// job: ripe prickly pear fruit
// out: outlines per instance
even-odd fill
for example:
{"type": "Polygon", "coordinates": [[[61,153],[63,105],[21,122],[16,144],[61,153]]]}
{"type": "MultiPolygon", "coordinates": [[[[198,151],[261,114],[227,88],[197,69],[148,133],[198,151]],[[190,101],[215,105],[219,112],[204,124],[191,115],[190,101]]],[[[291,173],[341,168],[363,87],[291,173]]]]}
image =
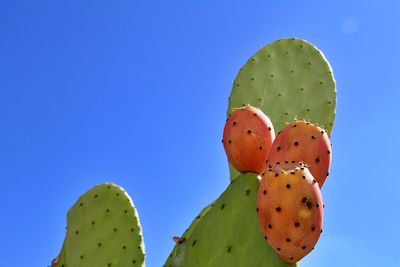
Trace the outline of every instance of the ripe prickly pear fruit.
{"type": "Polygon", "coordinates": [[[300,260],[312,251],[319,238],[322,231],[323,215],[323,202],[320,190],[316,181],[313,177],[308,168],[301,164],[297,167],[289,170],[268,170],[264,175],[259,188],[257,199],[257,209],[259,222],[267,240],[270,245],[284,262],[293,263],[300,260]]]}
{"type": "Polygon", "coordinates": [[[329,173],[332,157],[332,150],[328,134],[320,127],[315,124],[312,124],[305,121],[294,121],[286,126],[277,136],[272,146],[268,160],[268,164],[272,166],[279,164],[303,162],[307,164],[312,174],[315,177],[321,189],[329,173]]]}
{"type": "Polygon", "coordinates": [[[222,142],[229,161],[237,170],[243,173],[247,172],[251,172],[259,174],[265,170],[266,166],[266,162],[270,148],[275,137],[273,126],[270,119],[259,109],[248,105],[237,109],[233,113],[227,120],[224,129],[223,138],[222,142]]]}

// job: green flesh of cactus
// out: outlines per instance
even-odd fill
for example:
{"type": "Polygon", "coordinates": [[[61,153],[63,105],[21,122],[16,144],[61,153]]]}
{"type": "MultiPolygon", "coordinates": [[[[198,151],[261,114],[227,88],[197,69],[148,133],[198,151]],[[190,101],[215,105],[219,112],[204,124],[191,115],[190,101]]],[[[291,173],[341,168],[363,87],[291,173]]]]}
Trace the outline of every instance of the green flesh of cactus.
{"type": "Polygon", "coordinates": [[[187,266],[194,267],[198,266],[205,267],[226,266],[279,267],[298,266],[295,264],[289,265],[280,260],[273,250],[269,246],[265,239],[258,221],[256,210],[257,196],[259,181],[257,174],[247,173],[240,176],[232,182],[223,194],[218,199],[213,206],[197,224],[186,241],[180,244],[175,254],[172,254],[165,265],[167,267],[176,267],[187,266]]]}
{"type": "MultiPolygon", "coordinates": [[[[214,206],[215,202],[215,201],[209,205],[204,208],[203,209],[195,218],[189,227],[183,234],[181,237],[187,240],[190,236],[193,231],[197,225],[209,210],[214,206]]],[[[164,266],[171,266],[172,263],[176,255],[180,254],[182,247],[180,244],[176,244],[171,253],[167,261],[164,266]]]]}
{"type": "MultiPolygon", "coordinates": [[[[229,98],[228,117],[235,108],[249,104],[262,110],[271,120],[277,133],[295,119],[303,119],[317,124],[322,127],[330,134],[334,123],[336,100],[336,86],[330,65],[322,53],[313,45],[303,40],[292,38],[276,41],[262,48],[246,62],[238,74],[234,82],[232,91],[229,98]]],[[[240,174],[230,166],[231,180],[235,179],[240,174]]]]}
{"type": "Polygon", "coordinates": [[[113,184],[102,184],[96,186],[81,196],[68,213],[67,218],[67,231],[62,250],[58,257],[53,262],[52,267],[86,267],[90,266],[103,267],[111,267],[144,266],[145,255],[141,228],[137,212],[131,199],[127,193],[120,187],[113,184]]]}

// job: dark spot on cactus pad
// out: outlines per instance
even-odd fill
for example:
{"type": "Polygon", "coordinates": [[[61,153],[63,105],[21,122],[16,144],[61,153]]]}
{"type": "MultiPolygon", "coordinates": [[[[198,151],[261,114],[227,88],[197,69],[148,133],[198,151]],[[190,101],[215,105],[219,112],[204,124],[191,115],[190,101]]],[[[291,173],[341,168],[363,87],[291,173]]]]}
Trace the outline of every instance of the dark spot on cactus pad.
{"type": "Polygon", "coordinates": [[[281,163],[279,161],[275,163],[278,165],[281,163]]]}
{"type": "Polygon", "coordinates": [[[281,248],[278,247],[277,250],[280,251],[281,251],[281,248]]]}
{"type": "Polygon", "coordinates": [[[77,236],[79,234],[79,230],[76,230],[75,233],[77,236]]]}
{"type": "Polygon", "coordinates": [[[81,208],[83,205],[82,201],[79,205],[81,208]]]}
{"type": "Polygon", "coordinates": [[[97,198],[99,196],[96,194],[95,193],[94,198],[97,198]]]}
{"type": "Polygon", "coordinates": [[[264,236],[265,240],[269,240],[268,239],[266,235],[264,236]]]}
{"type": "Polygon", "coordinates": [[[326,133],[322,130],[320,131],[322,135],[323,134],[326,133]]]}
{"type": "Polygon", "coordinates": [[[271,127],[268,127],[268,130],[271,131],[271,127]]]}
{"type": "Polygon", "coordinates": [[[259,210],[258,206],[256,209],[256,212],[260,211],[259,210]]]}
{"type": "Polygon", "coordinates": [[[106,209],[106,213],[110,212],[109,211],[109,209],[106,209]]]}
{"type": "Polygon", "coordinates": [[[112,229],[115,231],[113,232],[117,232],[117,228],[112,229]]]}
{"type": "Polygon", "coordinates": [[[262,150],[264,148],[261,146],[259,146],[259,150],[262,150]]]}
{"type": "Polygon", "coordinates": [[[291,262],[294,258],[292,257],[290,258],[291,262]]]}
{"type": "Polygon", "coordinates": [[[112,266],[111,265],[111,263],[108,263],[108,267],[112,266]]]}
{"type": "Polygon", "coordinates": [[[225,205],[226,204],[222,204],[220,208],[222,211],[224,209],[225,205]]]}
{"type": "Polygon", "coordinates": [[[82,260],[84,256],[82,254],[80,257],[81,261],[82,260]]]}
{"type": "Polygon", "coordinates": [[[290,243],[291,241],[291,239],[290,238],[286,238],[286,242],[290,243]]]}
{"type": "Polygon", "coordinates": [[[231,140],[228,140],[228,144],[231,144],[231,140]]]}
{"type": "Polygon", "coordinates": [[[323,85],[323,81],[320,81],[320,85],[323,85]]]}
{"type": "Polygon", "coordinates": [[[125,250],[126,250],[126,246],[123,246],[122,249],[125,250]]]}
{"type": "Polygon", "coordinates": [[[281,212],[281,208],[280,207],[276,207],[276,212],[281,212]]]}
{"type": "Polygon", "coordinates": [[[313,225],[311,228],[311,231],[315,231],[316,229],[315,225],[314,227],[313,225]]]}
{"type": "Polygon", "coordinates": [[[251,80],[254,81],[254,77],[252,77],[251,80]]]}
{"type": "Polygon", "coordinates": [[[227,251],[229,254],[231,252],[232,248],[232,246],[228,246],[227,251]]]}
{"type": "Polygon", "coordinates": [[[224,142],[223,138],[222,140],[221,140],[223,144],[224,142]]]}
{"type": "Polygon", "coordinates": [[[306,248],[306,246],[302,246],[302,249],[305,250],[306,248]]]}
{"type": "Polygon", "coordinates": [[[295,173],[295,171],[291,171],[290,174],[294,175],[295,173]]]}
{"type": "Polygon", "coordinates": [[[295,146],[298,146],[299,144],[298,140],[297,142],[296,140],[294,143],[295,146]]]}
{"type": "Polygon", "coordinates": [[[326,151],[328,152],[326,153],[331,154],[331,151],[329,150],[326,151]]]}
{"type": "Polygon", "coordinates": [[[312,139],[316,139],[314,135],[311,136],[312,139]]]}
{"type": "Polygon", "coordinates": [[[273,78],[274,76],[274,74],[270,74],[270,77],[273,78]]]}
{"type": "Polygon", "coordinates": [[[233,127],[234,126],[238,123],[234,121],[233,123],[233,127]]]}
{"type": "Polygon", "coordinates": [[[314,178],[313,180],[313,184],[316,184],[317,182],[314,178]]]}
{"type": "Polygon", "coordinates": [[[100,243],[98,243],[98,247],[101,247],[102,244],[100,243]]]}
{"type": "Polygon", "coordinates": [[[111,189],[111,186],[109,185],[108,184],[107,189],[111,189]]]}
{"type": "Polygon", "coordinates": [[[263,191],[264,196],[266,193],[267,195],[267,190],[265,188],[263,191]]]}
{"type": "Polygon", "coordinates": [[[91,224],[94,225],[95,225],[95,221],[92,221],[91,224]]]}
{"type": "Polygon", "coordinates": [[[304,90],[303,86],[302,88],[300,88],[301,91],[305,91],[304,90]]]}
{"type": "Polygon", "coordinates": [[[126,210],[124,210],[124,212],[126,215],[128,211],[126,210]]]}
{"type": "Polygon", "coordinates": [[[268,228],[271,229],[272,229],[272,225],[270,224],[268,224],[268,228]]]}
{"type": "Polygon", "coordinates": [[[288,116],[288,112],[285,112],[285,115],[288,116]]]}
{"type": "Polygon", "coordinates": [[[275,177],[278,177],[280,175],[277,173],[275,173],[275,177]]]}
{"type": "Polygon", "coordinates": [[[118,193],[116,193],[117,198],[120,194],[118,193]]]}
{"type": "Polygon", "coordinates": [[[286,184],[286,188],[289,189],[291,188],[291,185],[290,184],[286,184]]]}
{"type": "Polygon", "coordinates": [[[323,208],[325,208],[325,204],[323,204],[323,208]]]}
{"type": "Polygon", "coordinates": [[[299,222],[295,222],[294,225],[295,227],[299,227],[300,225],[300,223],[299,222]]]}
{"type": "Polygon", "coordinates": [[[320,207],[320,206],[318,202],[316,204],[317,209],[318,208],[320,207]]]}
{"type": "Polygon", "coordinates": [[[134,232],[134,228],[131,228],[131,232],[134,232]]]}
{"type": "Polygon", "coordinates": [[[265,172],[264,172],[260,175],[263,176],[265,175],[265,172]]]}
{"type": "Polygon", "coordinates": [[[254,116],[257,116],[257,113],[253,113],[254,116]]]}
{"type": "Polygon", "coordinates": [[[294,159],[291,163],[295,163],[294,159]]]}
{"type": "Polygon", "coordinates": [[[305,179],[307,178],[303,175],[302,178],[305,179]]]}
{"type": "Polygon", "coordinates": [[[306,203],[307,199],[307,197],[303,197],[305,198],[302,198],[301,202],[302,200],[302,203],[306,203]]]}
{"type": "Polygon", "coordinates": [[[323,231],[323,229],[321,229],[320,232],[321,234],[323,231]]]}
{"type": "MultiPolygon", "coordinates": [[[[136,262],[136,260],[133,260],[132,263],[135,264],[136,262]]],[[[172,254],[171,255],[172,257],[172,254]]]]}
{"type": "Polygon", "coordinates": [[[284,163],[286,163],[286,164],[290,162],[286,160],[284,163]]]}
{"type": "Polygon", "coordinates": [[[315,160],[316,163],[319,163],[320,161],[319,157],[318,159],[317,157],[315,160]]]}
{"type": "Polygon", "coordinates": [[[192,244],[192,247],[194,247],[197,242],[195,239],[192,244]]]}
{"type": "Polygon", "coordinates": [[[249,196],[250,194],[250,190],[248,190],[250,189],[246,190],[246,195],[249,196]]]}

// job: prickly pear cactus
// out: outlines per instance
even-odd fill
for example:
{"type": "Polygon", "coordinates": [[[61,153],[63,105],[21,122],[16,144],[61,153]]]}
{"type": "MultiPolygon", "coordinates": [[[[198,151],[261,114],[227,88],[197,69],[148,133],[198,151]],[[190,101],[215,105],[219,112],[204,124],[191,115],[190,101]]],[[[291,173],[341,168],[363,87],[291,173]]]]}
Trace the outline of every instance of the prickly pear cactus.
{"type": "Polygon", "coordinates": [[[137,212],[131,199],[127,193],[119,186],[112,184],[102,184],[96,186],[81,196],[69,211],[67,215],[67,231],[62,250],[59,255],[52,263],[51,267],[83,267],[94,266],[115,267],[138,266],[144,266],[145,252],[141,228],[137,212]]]}
{"type": "MultiPolygon", "coordinates": [[[[229,98],[228,117],[234,109],[248,104],[260,109],[269,116],[277,132],[295,119],[304,119],[320,125],[330,134],[334,123],[336,100],[336,89],[335,82],[330,65],[322,53],[314,46],[306,41],[294,38],[289,38],[276,41],[262,48],[246,62],[238,74],[234,82],[232,91],[229,98]]],[[[239,174],[231,165],[230,167],[232,181],[239,174]]]]}
{"type": "Polygon", "coordinates": [[[172,254],[165,265],[167,267],[175,267],[186,266],[195,267],[228,266],[232,267],[239,266],[252,266],[256,267],[260,266],[277,267],[297,266],[296,264],[290,265],[283,262],[271,248],[268,244],[265,239],[258,221],[256,209],[257,203],[256,199],[259,183],[259,178],[256,174],[246,173],[237,178],[216,201],[214,205],[198,223],[188,238],[180,244],[178,249],[175,254],[172,254]]]}

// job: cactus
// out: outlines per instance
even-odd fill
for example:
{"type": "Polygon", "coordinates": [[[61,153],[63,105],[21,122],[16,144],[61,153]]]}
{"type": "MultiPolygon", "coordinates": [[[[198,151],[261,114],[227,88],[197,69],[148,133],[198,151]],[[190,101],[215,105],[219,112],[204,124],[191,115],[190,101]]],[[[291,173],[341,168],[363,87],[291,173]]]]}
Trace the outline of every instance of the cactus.
{"type": "Polygon", "coordinates": [[[271,152],[268,159],[268,164],[272,165],[277,164],[292,163],[303,162],[307,164],[312,174],[315,177],[321,189],[329,173],[332,157],[332,150],[329,138],[325,131],[321,128],[314,124],[303,121],[296,121],[287,125],[276,138],[271,148],[271,152]]]}
{"type": "Polygon", "coordinates": [[[308,169],[302,165],[290,170],[270,170],[265,173],[259,188],[257,200],[258,212],[259,221],[264,233],[267,237],[268,242],[280,257],[286,262],[290,263],[297,262],[314,249],[322,231],[323,209],[323,204],[320,190],[315,180],[308,169]]]}
{"type": "Polygon", "coordinates": [[[266,266],[270,267],[297,266],[284,263],[273,251],[266,242],[263,234],[258,224],[256,209],[256,200],[259,183],[259,175],[251,173],[247,173],[239,176],[216,201],[214,205],[200,221],[187,239],[179,245],[180,247],[179,252],[171,257],[165,266],[170,267],[188,266],[193,267],[199,266],[203,267],[212,266],[266,266]]]}
{"type": "Polygon", "coordinates": [[[227,119],[224,129],[223,140],[224,148],[230,162],[241,172],[251,172],[261,174],[266,168],[266,162],[275,134],[273,126],[269,118],[260,110],[251,106],[247,106],[235,110],[233,114],[227,119]]]}
{"type": "MultiPolygon", "coordinates": [[[[296,119],[303,119],[316,123],[325,129],[330,135],[333,125],[335,116],[336,94],[335,81],[329,64],[322,53],[315,47],[306,41],[294,38],[289,38],[276,41],[262,48],[246,62],[238,74],[234,82],[231,94],[229,98],[228,117],[234,109],[248,104],[260,109],[269,116],[277,132],[284,128],[286,124],[296,119]]],[[[240,174],[230,165],[231,181],[240,174]]]]}
{"type": "MultiPolygon", "coordinates": [[[[293,38],[279,40],[262,48],[248,60],[236,77],[229,100],[227,123],[224,130],[223,143],[229,159],[241,171],[247,173],[241,174],[229,163],[231,183],[218,199],[202,210],[182,236],[172,237],[176,244],[165,263],[165,267],[249,266],[281,267],[298,266],[297,262],[313,249],[322,231],[323,205],[320,189],[326,178],[331,162],[331,147],[329,139],[335,116],[336,94],[335,83],[330,66],[321,52],[308,42],[293,38]],[[232,151],[231,142],[243,144],[232,151]],[[297,165],[300,160],[311,165],[309,170],[306,165],[297,165]],[[244,112],[244,117],[237,116],[235,110],[244,112]],[[281,132],[274,141],[274,129],[281,132]],[[263,172],[264,177],[261,183],[258,174],[263,172]],[[270,169],[265,171],[268,162],[270,169]],[[296,120],[285,128],[286,124],[296,120]]],[[[123,189],[113,184],[103,184],[95,187],[80,197],[68,213],[66,237],[59,255],[52,263],[51,267],[69,267],[100,266],[109,267],[145,266],[144,245],[138,215],[130,197],[123,189]]]]}
{"type": "Polygon", "coordinates": [[[112,184],[102,184],[96,186],[81,196],[68,212],[67,219],[67,231],[65,240],[60,254],[52,263],[52,267],[78,267],[97,266],[114,267],[137,266],[144,266],[145,254],[141,228],[137,212],[131,199],[127,193],[119,186],[112,184]]]}

